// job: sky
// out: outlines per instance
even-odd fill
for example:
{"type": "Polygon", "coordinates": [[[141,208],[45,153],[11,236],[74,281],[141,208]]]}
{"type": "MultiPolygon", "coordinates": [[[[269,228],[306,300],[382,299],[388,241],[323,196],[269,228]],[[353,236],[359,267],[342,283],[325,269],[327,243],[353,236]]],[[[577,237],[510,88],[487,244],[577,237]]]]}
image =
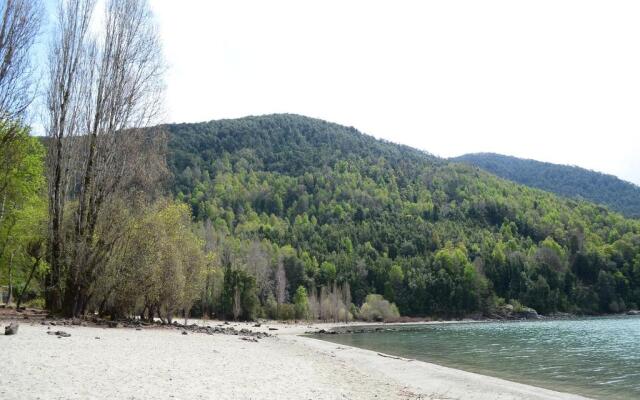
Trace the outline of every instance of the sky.
{"type": "Polygon", "coordinates": [[[474,1],[284,1],[150,0],[161,33],[167,65],[166,122],[194,122],[275,113],[297,113],[355,127],[364,133],[447,157],[473,152],[493,152],[582,167],[609,173],[640,185],[640,1],[474,1]]]}

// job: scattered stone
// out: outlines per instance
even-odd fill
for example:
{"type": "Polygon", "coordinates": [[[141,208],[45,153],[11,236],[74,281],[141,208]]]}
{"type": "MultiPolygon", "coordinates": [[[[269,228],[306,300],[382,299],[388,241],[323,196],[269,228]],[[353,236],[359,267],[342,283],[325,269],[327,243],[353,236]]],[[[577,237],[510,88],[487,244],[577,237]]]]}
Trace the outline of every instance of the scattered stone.
{"type": "Polygon", "coordinates": [[[241,339],[240,340],[252,342],[256,342],[257,344],[258,340],[258,339],[251,337],[243,336],[239,338],[241,339]]]}
{"type": "Polygon", "coordinates": [[[143,329],[141,327],[137,327],[136,329],[135,327],[136,331],[140,331],[143,329]]]}
{"type": "Polygon", "coordinates": [[[566,319],[573,318],[574,316],[574,315],[569,313],[563,312],[555,312],[548,315],[548,317],[555,319],[566,319]]]}
{"type": "Polygon", "coordinates": [[[260,339],[264,337],[269,337],[269,333],[255,332],[245,328],[238,330],[232,326],[226,326],[222,324],[214,327],[210,326],[200,326],[195,324],[189,325],[184,325],[176,324],[175,327],[181,330],[182,334],[195,333],[202,333],[210,335],[217,334],[232,335],[244,337],[251,337],[260,339]]]}
{"type": "Polygon", "coordinates": [[[269,326],[268,330],[273,331],[278,330],[278,328],[270,327],[269,326]]]}
{"type": "Polygon", "coordinates": [[[95,339],[98,340],[101,338],[98,336],[96,336],[95,339]]]}
{"type": "Polygon", "coordinates": [[[535,309],[528,307],[523,307],[517,308],[510,304],[506,304],[501,306],[496,310],[496,314],[493,314],[488,317],[501,320],[504,319],[510,320],[527,319],[539,319],[540,316],[535,309]]]}
{"type": "Polygon", "coordinates": [[[631,310],[627,312],[627,315],[640,315],[640,310],[631,310]]]}
{"type": "Polygon", "coordinates": [[[261,327],[261,323],[257,323],[252,326],[256,327],[261,327]]]}
{"type": "Polygon", "coordinates": [[[68,333],[63,331],[48,331],[47,334],[56,336],[59,338],[65,337],[69,337],[72,336],[68,333]]]}
{"type": "Polygon", "coordinates": [[[18,332],[19,324],[15,323],[11,323],[11,324],[5,327],[5,335],[16,335],[18,332]]]}
{"type": "Polygon", "coordinates": [[[535,310],[531,308],[525,307],[521,310],[523,311],[515,312],[514,311],[514,316],[515,314],[516,318],[533,319],[537,319],[540,317],[539,316],[536,310],[535,310]]]}

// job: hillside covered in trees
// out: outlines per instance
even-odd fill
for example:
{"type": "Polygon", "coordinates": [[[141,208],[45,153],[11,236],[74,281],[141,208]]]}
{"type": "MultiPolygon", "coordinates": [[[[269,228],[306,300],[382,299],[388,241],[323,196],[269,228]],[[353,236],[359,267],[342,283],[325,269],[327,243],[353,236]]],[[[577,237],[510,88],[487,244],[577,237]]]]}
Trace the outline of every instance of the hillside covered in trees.
{"type": "Polygon", "coordinates": [[[585,313],[607,313],[638,307],[640,303],[640,223],[588,202],[567,199],[507,181],[470,166],[449,162],[411,148],[377,140],[354,129],[297,115],[272,115],[192,124],[167,125],[169,167],[173,175],[171,188],[178,201],[188,203],[202,236],[208,260],[205,282],[194,312],[229,313],[235,303],[234,316],[252,317],[246,310],[269,310],[292,301],[297,304],[305,294],[323,292],[327,299],[340,293],[348,312],[351,301],[358,307],[370,293],[378,293],[397,304],[402,314],[451,316],[482,312],[489,313],[505,302],[530,306],[543,313],[562,311],[585,313]]]}
{"type": "Polygon", "coordinates": [[[574,166],[562,165],[490,153],[473,153],[450,159],[463,163],[476,166],[501,177],[521,184],[551,192],[568,198],[582,199],[604,205],[629,217],[640,218],[640,187],[611,175],[601,173],[574,166]]]}

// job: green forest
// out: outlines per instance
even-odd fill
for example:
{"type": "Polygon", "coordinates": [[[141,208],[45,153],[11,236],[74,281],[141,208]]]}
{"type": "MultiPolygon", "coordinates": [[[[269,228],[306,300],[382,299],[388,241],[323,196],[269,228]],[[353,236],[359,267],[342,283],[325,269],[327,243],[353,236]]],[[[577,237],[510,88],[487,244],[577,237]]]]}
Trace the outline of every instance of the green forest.
{"type": "Polygon", "coordinates": [[[190,205],[194,220],[213,233],[219,253],[226,252],[230,262],[258,277],[259,299],[264,306],[274,294],[279,266],[284,265],[287,293],[280,298],[284,303],[292,299],[298,286],[313,292],[325,287],[348,285],[354,305],[361,305],[368,294],[376,293],[395,303],[404,316],[460,316],[475,313],[489,314],[504,302],[524,304],[540,312],[607,313],[637,308],[640,303],[640,222],[584,201],[570,200],[513,183],[468,166],[447,161],[407,147],[377,140],[350,128],[296,115],[272,115],[204,123],[169,125],[169,164],[173,177],[171,188],[177,199],[190,205]]]}
{"type": "Polygon", "coordinates": [[[561,165],[490,153],[465,154],[450,160],[476,166],[496,175],[521,184],[551,192],[566,197],[591,201],[608,207],[629,217],[640,218],[640,187],[613,176],[573,166],[561,165]]]}
{"type": "MultiPolygon", "coordinates": [[[[72,315],[93,311],[116,318],[137,315],[169,319],[182,313],[232,319],[279,318],[311,318],[327,320],[394,319],[399,316],[434,317],[491,316],[504,304],[530,307],[544,314],[563,312],[582,314],[618,313],[640,305],[640,222],[589,202],[563,198],[504,180],[474,167],[448,161],[408,147],[374,139],[351,128],[297,115],[271,115],[203,123],[164,125],[144,132],[139,149],[139,165],[148,181],[130,180],[102,207],[90,240],[100,258],[95,262],[91,282],[79,282],[80,306],[72,315]]],[[[12,146],[3,146],[2,205],[0,240],[0,285],[11,288],[14,300],[44,307],[51,268],[46,256],[47,202],[45,155],[48,143],[28,135],[28,129],[6,124],[1,130],[12,146]]],[[[65,226],[72,224],[77,212],[67,212],[65,226]]],[[[78,199],[70,199],[66,209],[78,209],[78,199]]],[[[66,259],[76,254],[73,246],[67,246],[66,259]]],[[[65,281],[62,288],[68,291],[74,282],[65,281]]]]}

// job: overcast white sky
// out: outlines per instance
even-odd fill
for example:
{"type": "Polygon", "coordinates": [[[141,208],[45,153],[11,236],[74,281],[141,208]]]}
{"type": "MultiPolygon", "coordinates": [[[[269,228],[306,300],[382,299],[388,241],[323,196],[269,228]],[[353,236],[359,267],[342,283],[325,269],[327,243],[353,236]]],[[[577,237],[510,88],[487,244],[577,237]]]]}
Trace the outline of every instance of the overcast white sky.
{"type": "Polygon", "coordinates": [[[267,1],[151,0],[161,30],[168,67],[166,100],[167,118],[169,122],[191,122],[283,112],[307,115],[355,127],[368,134],[419,148],[446,157],[472,152],[494,152],[583,167],[614,174],[640,185],[640,1],[385,1],[267,1]]]}

